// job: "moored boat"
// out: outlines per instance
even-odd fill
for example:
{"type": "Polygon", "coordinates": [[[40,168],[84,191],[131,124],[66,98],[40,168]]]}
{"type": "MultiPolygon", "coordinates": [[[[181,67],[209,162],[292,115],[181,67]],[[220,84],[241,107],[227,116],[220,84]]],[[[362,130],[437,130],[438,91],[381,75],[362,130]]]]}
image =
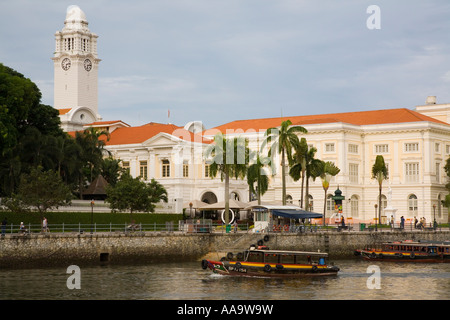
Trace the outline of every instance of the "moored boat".
{"type": "Polygon", "coordinates": [[[210,268],[216,274],[236,276],[259,277],[286,277],[321,276],[336,275],[340,269],[336,266],[327,264],[328,257],[328,253],[296,251],[274,250],[269,250],[263,247],[256,248],[253,247],[237,254],[228,254],[227,258],[223,258],[219,261],[210,260],[206,259],[202,260],[202,269],[210,268]]]}
{"type": "Polygon", "coordinates": [[[368,248],[355,250],[355,255],[362,256],[365,260],[380,261],[416,262],[430,262],[434,263],[439,262],[450,262],[450,241],[437,242],[435,241],[418,241],[416,242],[409,240],[403,241],[381,243],[381,247],[377,248],[368,248]]]}

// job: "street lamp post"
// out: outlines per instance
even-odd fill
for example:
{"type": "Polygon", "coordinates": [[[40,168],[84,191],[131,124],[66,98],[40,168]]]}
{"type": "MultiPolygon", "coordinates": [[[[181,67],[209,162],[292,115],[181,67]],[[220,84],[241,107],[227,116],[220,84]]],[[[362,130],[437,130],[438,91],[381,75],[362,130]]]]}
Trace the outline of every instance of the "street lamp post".
{"type": "Polygon", "coordinates": [[[435,216],[436,204],[433,204],[433,213],[434,217],[433,222],[433,228],[436,232],[436,229],[437,225],[435,216]]]}
{"type": "Polygon", "coordinates": [[[377,211],[378,205],[376,204],[374,205],[375,211],[375,231],[377,231],[377,221],[378,223],[377,216],[377,211]]]}
{"type": "Polygon", "coordinates": [[[93,234],[93,212],[94,204],[95,204],[93,199],[92,199],[90,204],[91,206],[91,234],[93,234]]]}

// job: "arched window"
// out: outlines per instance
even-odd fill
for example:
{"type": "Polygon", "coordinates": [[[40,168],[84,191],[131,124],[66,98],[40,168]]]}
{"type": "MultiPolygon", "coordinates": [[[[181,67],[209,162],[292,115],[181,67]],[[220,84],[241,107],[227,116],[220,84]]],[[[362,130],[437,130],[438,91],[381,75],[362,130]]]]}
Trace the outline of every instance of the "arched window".
{"type": "Polygon", "coordinates": [[[358,217],[359,215],[359,200],[357,195],[352,195],[350,199],[350,212],[352,217],[358,217]]]}
{"type": "Polygon", "coordinates": [[[230,200],[235,200],[239,201],[240,199],[239,194],[235,192],[231,192],[230,196],[230,200]]]}
{"type": "Polygon", "coordinates": [[[332,194],[328,194],[327,196],[326,205],[326,210],[327,214],[331,214],[334,213],[334,200],[332,199],[333,195],[332,194]]]}
{"type": "Polygon", "coordinates": [[[410,217],[417,216],[418,210],[418,203],[417,196],[413,194],[411,194],[408,198],[408,213],[410,217]]]}
{"type": "Polygon", "coordinates": [[[289,204],[293,204],[293,199],[291,195],[287,195],[286,198],[286,203],[289,204]]]}
{"type": "MultiPolygon", "coordinates": [[[[381,206],[383,212],[384,210],[387,206],[387,198],[383,193],[381,196],[381,206]]],[[[379,198],[380,197],[377,197],[377,202],[379,198]]],[[[378,202],[377,203],[378,205],[378,202]]]]}
{"type": "Polygon", "coordinates": [[[201,198],[201,201],[206,203],[209,204],[217,203],[217,196],[212,192],[208,191],[203,194],[201,198]]]}

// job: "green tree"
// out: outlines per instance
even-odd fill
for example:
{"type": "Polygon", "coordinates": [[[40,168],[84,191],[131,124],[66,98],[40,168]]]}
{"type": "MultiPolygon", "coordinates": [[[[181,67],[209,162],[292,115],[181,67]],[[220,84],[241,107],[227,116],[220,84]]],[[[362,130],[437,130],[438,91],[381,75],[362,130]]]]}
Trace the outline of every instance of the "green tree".
{"type": "Polygon", "coordinates": [[[261,149],[263,149],[267,143],[270,145],[269,153],[269,157],[273,157],[275,152],[281,155],[282,185],[282,201],[283,205],[286,205],[286,157],[291,160],[293,146],[299,144],[297,133],[307,133],[307,131],[304,127],[300,126],[291,126],[292,124],[291,120],[287,120],[282,122],[280,128],[270,128],[266,130],[265,135],[265,139],[262,144],[261,149]]]}
{"type": "Polygon", "coordinates": [[[101,138],[104,134],[108,140],[110,134],[106,131],[102,131],[92,127],[80,132],[75,132],[75,141],[80,149],[80,156],[81,166],[77,166],[78,172],[79,193],[81,198],[83,189],[85,186],[86,181],[91,182],[99,175],[104,155],[109,152],[103,147],[106,145],[105,140],[101,138]]]}
{"type": "Polygon", "coordinates": [[[324,190],[324,199],[323,220],[323,225],[325,225],[326,213],[327,189],[328,190],[330,183],[332,177],[337,175],[340,171],[340,169],[336,166],[335,166],[333,162],[329,161],[325,162],[321,160],[321,164],[318,167],[316,172],[315,175],[320,177],[322,181],[322,185],[324,190]]]}
{"type": "Polygon", "coordinates": [[[163,201],[167,202],[167,193],[163,186],[161,185],[153,179],[150,184],[147,184],[138,177],[132,178],[130,174],[126,173],[125,172],[115,186],[108,185],[106,189],[107,197],[105,201],[109,203],[112,211],[123,211],[130,210],[130,219],[133,220],[133,212],[139,211],[144,212],[154,212],[155,204],[162,200],[163,201]]]}
{"type": "Polygon", "coordinates": [[[50,106],[40,104],[41,93],[35,84],[18,72],[0,63],[0,196],[11,196],[17,189],[21,173],[29,173],[31,169],[41,163],[46,171],[52,169],[54,163],[51,150],[52,138],[64,135],[60,127],[58,111],[50,106]]]}
{"type": "Polygon", "coordinates": [[[36,208],[40,214],[42,219],[45,212],[49,209],[57,208],[64,205],[69,205],[71,201],[72,195],[69,189],[56,172],[52,170],[44,171],[40,165],[36,168],[32,168],[30,174],[22,174],[19,187],[18,192],[15,196],[21,203],[27,206],[36,208]]]}
{"type": "Polygon", "coordinates": [[[256,155],[256,162],[248,166],[247,175],[247,182],[249,186],[251,192],[257,195],[258,204],[261,205],[261,196],[268,190],[269,184],[269,172],[267,172],[266,167],[270,162],[270,158],[260,155],[258,152],[256,155]],[[256,188],[254,187],[256,182],[256,188]]]}
{"type": "MultiPolygon", "coordinates": [[[[147,185],[150,190],[150,194],[151,202],[155,204],[160,202],[162,201],[167,203],[168,201],[168,195],[166,190],[163,185],[162,185],[157,181],[153,178],[147,185]]],[[[154,212],[154,208],[153,207],[152,212],[154,212]]]]}
{"type": "Polygon", "coordinates": [[[103,159],[101,163],[101,174],[105,179],[108,183],[114,186],[117,182],[122,174],[125,173],[125,169],[123,169],[120,165],[121,160],[119,159],[115,159],[110,156],[108,157],[103,159]]]}
{"type": "Polygon", "coordinates": [[[206,161],[210,163],[209,170],[211,178],[215,178],[219,172],[220,174],[221,180],[225,182],[225,192],[224,196],[225,200],[225,223],[229,225],[229,198],[230,194],[229,189],[229,181],[230,177],[239,178],[243,179],[246,175],[249,158],[249,151],[246,140],[242,138],[225,138],[220,132],[214,136],[214,143],[209,146],[205,151],[205,155],[206,161]]]}
{"type": "Polygon", "coordinates": [[[12,149],[18,142],[20,134],[28,127],[28,116],[31,109],[39,107],[41,97],[41,93],[35,84],[18,72],[0,63],[0,151],[0,155],[4,156],[8,149],[12,149]]]}
{"type": "Polygon", "coordinates": [[[387,179],[387,168],[385,164],[384,157],[381,155],[377,155],[374,165],[372,167],[372,178],[377,180],[379,186],[378,207],[378,218],[377,225],[381,220],[380,221],[381,216],[381,206],[382,186],[382,182],[387,179]]]}
{"type": "MultiPolygon", "coordinates": [[[[443,200],[443,205],[448,208],[448,223],[450,223],[450,186],[450,182],[446,184],[446,188],[449,192],[449,194],[446,195],[445,200],[443,200]]],[[[450,180],[450,157],[446,160],[446,164],[444,168],[446,173],[450,180]]]]}
{"type": "Polygon", "coordinates": [[[296,182],[301,178],[302,179],[301,186],[301,199],[300,206],[305,209],[309,211],[309,178],[316,178],[315,172],[317,172],[318,168],[321,164],[321,160],[314,158],[317,151],[317,149],[313,147],[309,148],[305,138],[301,138],[299,144],[294,146],[295,152],[291,161],[290,160],[291,166],[289,174],[296,182]],[[306,200],[304,202],[304,193],[306,196],[306,200]],[[304,192],[304,187],[306,181],[306,187],[304,192]]]}

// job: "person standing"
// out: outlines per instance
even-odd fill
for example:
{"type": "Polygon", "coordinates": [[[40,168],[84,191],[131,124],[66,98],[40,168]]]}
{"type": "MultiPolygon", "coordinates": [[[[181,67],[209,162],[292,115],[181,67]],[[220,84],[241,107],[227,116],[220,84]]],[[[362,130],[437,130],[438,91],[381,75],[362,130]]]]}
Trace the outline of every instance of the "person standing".
{"type": "Polygon", "coordinates": [[[403,229],[404,229],[404,226],[405,220],[403,216],[401,216],[400,228],[403,229]]]}

